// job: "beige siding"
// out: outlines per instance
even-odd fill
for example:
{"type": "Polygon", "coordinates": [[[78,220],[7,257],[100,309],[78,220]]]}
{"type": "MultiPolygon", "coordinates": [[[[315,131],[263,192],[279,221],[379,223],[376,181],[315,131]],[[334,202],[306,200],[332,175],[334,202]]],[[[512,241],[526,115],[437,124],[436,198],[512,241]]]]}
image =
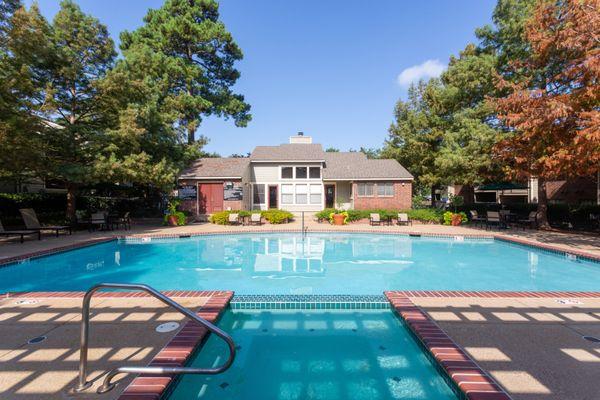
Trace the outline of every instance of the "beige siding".
{"type": "Polygon", "coordinates": [[[279,171],[279,164],[254,164],[250,166],[251,174],[250,178],[251,182],[255,182],[259,183],[266,182],[275,182],[279,181],[280,174],[279,171]]]}

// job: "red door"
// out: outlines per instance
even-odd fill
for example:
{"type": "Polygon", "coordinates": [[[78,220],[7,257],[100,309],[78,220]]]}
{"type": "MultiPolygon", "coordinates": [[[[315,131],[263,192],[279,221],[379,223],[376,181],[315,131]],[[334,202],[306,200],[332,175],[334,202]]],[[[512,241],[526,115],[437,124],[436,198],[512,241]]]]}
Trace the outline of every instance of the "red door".
{"type": "Polygon", "coordinates": [[[223,183],[204,183],[202,184],[198,184],[198,206],[200,214],[209,214],[223,210],[223,183]]]}

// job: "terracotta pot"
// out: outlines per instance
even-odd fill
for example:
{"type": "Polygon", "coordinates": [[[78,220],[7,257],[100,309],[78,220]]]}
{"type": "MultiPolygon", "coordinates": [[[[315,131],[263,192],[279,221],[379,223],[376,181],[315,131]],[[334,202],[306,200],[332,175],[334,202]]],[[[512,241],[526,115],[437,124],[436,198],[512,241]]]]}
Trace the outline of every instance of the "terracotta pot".
{"type": "Polygon", "coordinates": [[[177,226],[178,224],[178,220],[177,216],[173,215],[169,215],[171,216],[168,216],[168,222],[169,226],[177,226]]]}
{"type": "Polygon", "coordinates": [[[459,214],[453,214],[451,221],[452,226],[459,226],[462,222],[462,216],[459,214]]]}
{"type": "Polygon", "coordinates": [[[333,219],[334,225],[343,225],[344,223],[345,216],[342,214],[334,214],[333,219]]]}

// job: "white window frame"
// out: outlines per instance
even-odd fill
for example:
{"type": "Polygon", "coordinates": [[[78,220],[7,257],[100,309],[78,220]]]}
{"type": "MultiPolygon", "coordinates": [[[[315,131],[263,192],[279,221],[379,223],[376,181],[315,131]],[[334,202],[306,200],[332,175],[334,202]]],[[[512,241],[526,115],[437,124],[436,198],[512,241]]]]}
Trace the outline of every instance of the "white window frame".
{"type": "Polygon", "coordinates": [[[310,204],[309,201],[309,185],[307,184],[296,184],[294,188],[294,200],[296,205],[306,205],[310,204]],[[302,202],[298,201],[298,196],[304,196],[306,201],[302,202]],[[302,190],[298,189],[302,188],[302,190]]]}
{"type": "Polygon", "coordinates": [[[280,176],[279,176],[281,180],[293,180],[295,177],[295,167],[293,166],[283,165],[281,166],[280,167],[280,176]],[[285,168],[291,168],[292,170],[292,177],[290,178],[284,178],[283,175],[283,169],[285,168]]]}
{"type": "Polygon", "coordinates": [[[309,203],[307,204],[314,205],[323,204],[323,195],[324,189],[322,184],[309,184],[309,200],[308,198],[309,203]],[[314,202],[312,196],[314,195],[318,195],[319,196],[319,200],[314,202]]]}
{"type": "Polygon", "coordinates": [[[294,205],[295,203],[295,185],[291,183],[287,184],[281,184],[279,188],[280,192],[280,204],[285,205],[294,205]],[[284,196],[291,196],[292,201],[290,202],[285,202],[284,200],[284,196]],[[291,191],[289,193],[285,191],[284,187],[291,187],[291,191]]]}
{"type": "Polygon", "coordinates": [[[254,205],[263,206],[261,205],[266,205],[266,197],[267,199],[265,184],[259,183],[253,183],[252,186],[252,204],[254,205]],[[257,186],[259,186],[259,185],[263,187],[263,198],[264,202],[262,203],[256,203],[255,200],[255,191],[257,186]]]}

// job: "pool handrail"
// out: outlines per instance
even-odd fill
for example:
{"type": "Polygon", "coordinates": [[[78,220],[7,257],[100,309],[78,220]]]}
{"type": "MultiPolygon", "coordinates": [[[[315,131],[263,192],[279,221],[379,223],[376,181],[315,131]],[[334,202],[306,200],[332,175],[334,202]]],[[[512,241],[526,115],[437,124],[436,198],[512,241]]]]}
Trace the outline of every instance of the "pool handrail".
{"type": "Polygon", "coordinates": [[[155,375],[186,374],[205,374],[212,375],[224,372],[232,365],[236,354],[235,344],[231,336],[210,322],[200,317],[190,310],[147,285],[143,284],[101,283],[93,286],[87,291],[84,297],[82,307],[81,336],[79,371],[79,379],[75,391],[80,392],[92,386],[92,381],[87,381],[87,365],[89,337],[90,303],[95,292],[103,288],[134,290],[146,292],[187,317],[195,321],[224,340],[229,348],[229,357],[226,362],[219,367],[206,369],[202,368],[149,366],[145,367],[120,367],[110,370],[107,374],[102,384],[98,389],[98,393],[104,393],[113,389],[117,384],[110,381],[117,375],[124,373],[135,373],[140,374],[145,373],[155,375]]]}

